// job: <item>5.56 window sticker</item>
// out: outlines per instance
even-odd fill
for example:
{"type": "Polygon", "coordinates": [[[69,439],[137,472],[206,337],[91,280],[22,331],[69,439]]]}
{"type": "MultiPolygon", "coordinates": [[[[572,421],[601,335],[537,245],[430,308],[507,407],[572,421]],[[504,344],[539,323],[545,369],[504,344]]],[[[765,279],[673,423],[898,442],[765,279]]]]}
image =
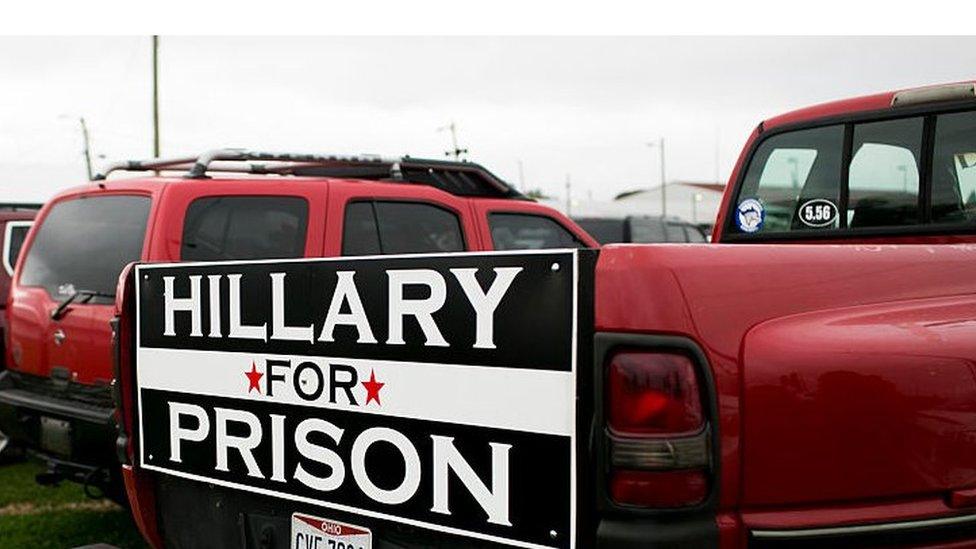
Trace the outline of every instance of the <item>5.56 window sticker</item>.
{"type": "Polygon", "coordinates": [[[832,226],[838,217],[838,208],[834,203],[826,199],[819,198],[806,201],[800,205],[797,215],[802,223],[809,227],[820,228],[832,226]]]}

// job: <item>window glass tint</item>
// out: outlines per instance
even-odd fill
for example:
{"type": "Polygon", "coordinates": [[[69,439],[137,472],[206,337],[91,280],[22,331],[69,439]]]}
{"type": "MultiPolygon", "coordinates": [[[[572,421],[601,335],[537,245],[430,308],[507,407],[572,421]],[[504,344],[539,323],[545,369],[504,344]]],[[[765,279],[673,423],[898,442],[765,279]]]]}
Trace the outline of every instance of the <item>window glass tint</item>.
{"type": "Polygon", "coordinates": [[[631,242],[638,243],[652,243],[667,242],[667,236],[665,231],[664,224],[659,218],[642,218],[636,217],[630,219],[631,227],[631,242]]]}
{"type": "Polygon", "coordinates": [[[602,218],[580,218],[575,220],[585,231],[601,244],[614,243],[625,242],[624,227],[625,223],[624,219],[602,218]]]}
{"type": "MultiPolygon", "coordinates": [[[[149,197],[133,196],[101,196],[90,198],[82,198],[59,202],[53,206],[40,226],[26,257],[20,283],[26,286],[41,286],[53,297],[65,297],[77,291],[85,290],[107,295],[114,295],[118,277],[126,264],[140,259],[150,204],[149,197]]],[[[95,297],[92,301],[105,301],[105,298],[95,297]]]]}
{"type": "MultiPolygon", "coordinates": [[[[757,199],[762,206],[764,219],[761,224],[749,226],[749,231],[734,223],[736,232],[779,232],[812,228],[798,214],[801,206],[816,198],[826,200],[835,205],[839,204],[844,127],[837,125],[776,135],[763,142],[756,150],[743,182],[737,205],[748,199],[757,199]]],[[[835,218],[827,227],[837,227],[839,222],[835,218]]]]}
{"type": "Polygon", "coordinates": [[[534,249],[557,248],[567,248],[578,247],[579,243],[571,233],[554,220],[543,216],[527,214],[496,213],[489,215],[489,222],[494,248],[500,250],[534,249]]]}
{"type": "Polygon", "coordinates": [[[953,222],[968,223],[976,220],[976,112],[940,115],[936,120],[934,147],[932,162],[932,221],[946,223],[953,222]]]}
{"type": "Polygon", "coordinates": [[[6,254],[4,266],[8,270],[8,274],[13,274],[13,270],[27,234],[31,226],[31,222],[11,221],[6,224],[7,241],[5,244],[6,254]]]}
{"type": "Polygon", "coordinates": [[[266,196],[203,197],[193,201],[187,210],[184,222],[181,255],[181,259],[195,261],[279,258],[295,258],[304,256],[308,210],[307,201],[298,197],[266,196]]]}
{"type": "Polygon", "coordinates": [[[919,118],[906,119],[855,125],[849,177],[849,198],[847,216],[851,228],[912,225],[918,222],[919,169],[923,119],[919,118]]]}
{"type": "Polygon", "coordinates": [[[459,219],[454,213],[430,204],[403,202],[374,202],[378,222],[382,253],[391,254],[438,252],[455,252],[464,250],[464,241],[459,219]]]}
{"type": "Polygon", "coordinates": [[[465,245],[459,219],[455,214],[445,209],[431,204],[387,201],[360,201],[347,204],[344,218],[343,255],[402,254],[464,251],[465,245]]]}
{"type": "Polygon", "coordinates": [[[372,202],[355,202],[347,204],[345,211],[342,250],[342,254],[346,256],[365,255],[374,255],[382,253],[374,210],[372,202]]]}

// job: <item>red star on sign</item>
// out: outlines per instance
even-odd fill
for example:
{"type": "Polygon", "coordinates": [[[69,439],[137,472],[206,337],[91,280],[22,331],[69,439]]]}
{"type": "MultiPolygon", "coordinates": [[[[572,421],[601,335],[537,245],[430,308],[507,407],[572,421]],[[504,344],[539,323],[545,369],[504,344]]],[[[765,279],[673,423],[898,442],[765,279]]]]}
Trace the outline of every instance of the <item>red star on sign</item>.
{"type": "Polygon", "coordinates": [[[370,401],[375,400],[378,405],[381,405],[379,392],[385,384],[376,381],[375,376],[375,371],[371,370],[371,376],[369,382],[360,382],[367,389],[367,396],[365,404],[369,404],[370,401]]]}
{"type": "Polygon", "coordinates": [[[261,392],[259,382],[264,374],[257,371],[255,363],[252,360],[252,367],[250,372],[245,371],[245,376],[249,379],[249,384],[248,393],[256,389],[260,394],[261,392]]]}

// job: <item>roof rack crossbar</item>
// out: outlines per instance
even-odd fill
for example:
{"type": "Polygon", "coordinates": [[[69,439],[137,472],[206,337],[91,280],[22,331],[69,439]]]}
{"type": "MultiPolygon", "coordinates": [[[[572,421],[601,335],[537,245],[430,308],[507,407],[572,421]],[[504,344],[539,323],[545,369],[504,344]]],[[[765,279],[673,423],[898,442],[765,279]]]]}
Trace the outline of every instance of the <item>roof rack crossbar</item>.
{"type": "Polygon", "coordinates": [[[279,153],[251,151],[240,149],[217,149],[205,153],[198,158],[187,174],[186,178],[204,178],[208,168],[212,162],[221,160],[228,161],[267,161],[314,165],[347,164],[368,164],[389,165],[393,166],[399,164],[399,159],[381,157],[377,155],[306,154],[302,153],[279,153]]]}
{"type": "Polygon", "coordinates": [[[369,155],[314,154],[261,152],[242,149],[216,149],[195,157],[124,161],[111,164],[93,178],[94,181],[103,181],[114,171],[186,171],[184,177],[191,179],[202,179],[207,177],[208,172],[226,172],[259,175],[322,175],[315,170],[369,169],[375,167],[374,177],[386,177],[392,180],[416,182],[406,172],[415,173],[417,169],[430,173],[436,181],[458,183],[458,179],[450,176],[449,171],[462,172],[477,177],[503,196],[522,197],[518,191],[481,166],[466,162],[417,159],[406,156],[401,158],[369,155]],[[438,171],[442,177],[435,176],[438,171]]]}

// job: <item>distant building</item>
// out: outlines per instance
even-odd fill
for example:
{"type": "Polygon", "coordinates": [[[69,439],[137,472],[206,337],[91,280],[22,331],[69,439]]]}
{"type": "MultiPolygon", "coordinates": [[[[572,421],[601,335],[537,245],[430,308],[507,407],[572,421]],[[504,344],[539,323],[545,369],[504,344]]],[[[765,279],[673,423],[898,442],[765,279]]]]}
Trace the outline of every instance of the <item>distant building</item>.
{"type": "MultiPolygon", "coordinates": [[[[719,183],[676,181],[668,183],[666,189],[667,211],[668,217],[677,217],[694,224],[713,223],[719,210],[725,189],[725,183],[719,183]]],[[[661,215],[661,186],[624,192],[616,196],[613,202],[614,206],[633,215],[661,215]]]]}

